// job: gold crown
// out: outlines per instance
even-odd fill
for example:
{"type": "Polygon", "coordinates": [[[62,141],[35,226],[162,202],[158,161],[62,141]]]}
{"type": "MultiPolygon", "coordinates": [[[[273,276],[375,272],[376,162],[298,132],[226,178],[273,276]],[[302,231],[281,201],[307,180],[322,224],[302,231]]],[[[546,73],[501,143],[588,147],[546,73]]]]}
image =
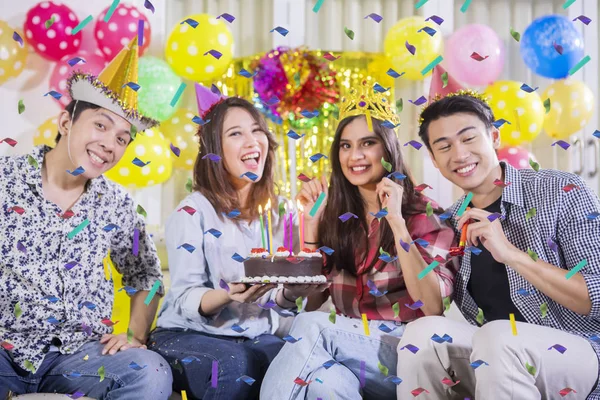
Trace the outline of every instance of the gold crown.
{"type": "Polygon", "coordinates": [[[426,109],[433,104],[438,101],[444,98],[448,97],[463,96],[467,96],[475,98],[481,101],[487,105],[490,106],[489,100],[486,95],[477,92],[471,89],[462,89],[455,92],[448,94],[444,96],[437,94],[435,96],[427,106],[423,107],[419,116],[419,125],[423,124],[423,120],[422,116],[426,109]]]}
{"type": "Polygon", "coordinates": [[[339,106],[339,121],[351,116],[362,115],[369,115],[382,121],[389,121],[395,125],[400,124],[400,117],[394,113],[386,95],[375,90],[368,85],[367,81],[363,81],[359,88],[351,88],[348,95],[343,97],[339,106]]]}

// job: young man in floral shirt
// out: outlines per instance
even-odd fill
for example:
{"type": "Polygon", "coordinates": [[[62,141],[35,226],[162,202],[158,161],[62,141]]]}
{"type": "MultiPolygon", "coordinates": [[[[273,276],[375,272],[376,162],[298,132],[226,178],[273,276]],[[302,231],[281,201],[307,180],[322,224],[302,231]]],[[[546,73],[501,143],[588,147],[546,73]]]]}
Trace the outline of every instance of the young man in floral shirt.
{"type": "Polygon", "coordinates": [[[159,296],[163,294],[162,276],[156,250],[131,197],[119,186],[105,179],[102,174],[117,164],[137,132],[157,124],[136,112],[137,94],[123,84],[137,80],[137,38],[106,67],[98,77],[76,73],[68,80],[72,102],[58,117],[60,139],[54,149],[41,145],[25,156],[0,158],[0,306],[0,398],[5,399],[10,393],[19,394],[43,392],[85,395],[95,398],[126,399],[167,399],[171,393],[171,369],[161,356],[146,349],[145,343],[155,314],[159,296]],[[131,296],[131,320],[127,334],[111,335],[113,323],[110,319],[114,296],[112,279],[104,275],[103,260],[109,251],[131,296]],[[144,302],[150,293],[157,293],[148,304],[144,302]]]}

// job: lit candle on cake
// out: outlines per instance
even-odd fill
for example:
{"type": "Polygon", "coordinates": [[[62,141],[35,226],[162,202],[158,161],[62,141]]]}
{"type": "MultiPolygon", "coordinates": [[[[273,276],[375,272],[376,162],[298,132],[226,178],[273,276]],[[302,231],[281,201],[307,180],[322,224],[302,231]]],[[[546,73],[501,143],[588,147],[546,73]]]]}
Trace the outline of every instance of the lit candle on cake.
{"type": "Polygon", "coordinates": [[[266,206],[267,217],[268,237],[268,248],[269,254],[272,254],[273,244],[272,224],[271,217],[271,201],[270,198],[266,206]]]}
{"type": "Polygon", "coordinates": [[[299,221],[299,225],[298,230],[299,228],[299,233],[300,249],[304,248],[304,217],[303,208],[300,202],[297,200],[298,217],[299,221]]]}
{"type": "Polygon", "coordinates": [[[263,215],[262,206],[260,205],[259,204],[258,208],[260,224],[260,228],[262,243],[262,248],[265,249],[266,249],[265,238],[265,232],[264,228],[263,215]]]}

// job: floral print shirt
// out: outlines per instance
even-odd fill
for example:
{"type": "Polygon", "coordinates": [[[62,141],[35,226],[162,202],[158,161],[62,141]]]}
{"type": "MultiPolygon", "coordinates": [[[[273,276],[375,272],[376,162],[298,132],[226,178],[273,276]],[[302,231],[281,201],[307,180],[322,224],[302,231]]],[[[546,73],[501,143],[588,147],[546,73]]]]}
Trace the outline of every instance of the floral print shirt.
{"type": "Polygon", "coordinates": [[[86,191],[72,208],[65,212],[43,197],[41,171],[45,155],[51,148],[39,145],[29,155],[0,157],[0,310],[0,351],[8,351],[19,366],[32,372],[37,370],[51,346],[58,347],[62,354],[72,353],[88,341],[97,340],[104,334],[112,332],[113,281],[103,261],[109,251],[117,269],[123,274],[123,283],[130,294],[135,290],[150,290],[157,280],[161,282],[158,295],[164,294],[160,264],[153,241],[146,232],[143,219],[137,212],[133,199],[124,189],[101,176],[88,182],[86,191]]]}

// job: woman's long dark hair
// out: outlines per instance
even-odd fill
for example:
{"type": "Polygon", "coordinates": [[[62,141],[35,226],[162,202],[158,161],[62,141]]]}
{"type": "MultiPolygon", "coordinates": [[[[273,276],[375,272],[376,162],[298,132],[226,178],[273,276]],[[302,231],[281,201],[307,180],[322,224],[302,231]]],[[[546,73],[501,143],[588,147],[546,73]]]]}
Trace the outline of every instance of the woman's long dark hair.
{"type": "MultiPolygon", "coordinates": [[[[357,186],[350,183],[343,173],[340,162],[339,154],[341,137],[344,129],[357,118],[366,118],[362,116],[352,116],[341,121],[337,128],[331,148],[330,159],[332,170],[329,187],[327,204],[319,230],[319,242],[335,250],[332,256],[327,258],[325,269],[330,273],[334,265],[337,270],[345,270],[355,275],[357,274],[356,252],[364,254],[360,263],[364,262],[369,251],[368,238],[369,227],[367,223],[366,212],[366,202],[362,197],[357,186]],[[342,222],[339,218],[340,214],[351,212],[359,217],[342,222]]],[[[382,121],[372,117],[373,132],[382,139],[384,150],[384,157],[392,166],[392,170],[403,174],[407,177],[400,182],[404,189],[402,201],[402,214],[405,220],[408,216],[425,213],[427,202],[421,194],[415,190],[415,186],[411,174],[402,157],[400,143],[393,129],[382,126],[382,121]]],[[[391,254],[396,254],[396,247],[393,233],[389,224],[386,219],[382,218],[379,228],[380,246],[385,251],[391,254]]],[[[375,257],[370,267],[374,266],[379,257],[375,257]]],[[[435,213],[441,214],[443,209],[434,209],[435,213]]]]}
{"type": "Polygon", "coordinates": [[[201,193],[208,199],[215,209],[219,216],[238,208],[241,212],[241,219],[251,220],[258,218],[258,204],[264,205],[270,199],[276,210],[278,202],[275,191],[274,174],[275,150],[279,147],[260,112],[251,103],[244,99],[236,97],[231,97],[223,100],[208,111],[203,119],[211,121],[199,127],[197,134],[199,136],[200,150],[195,162],[193,173],[193,188],[201,193]],[[223,124],[228,110],[235,107],[246,110],[265,133],[268,139],[268,152],[266,156],[264,168],[261,179],[252,185],[247,201],[247,207],[242,208],[235,188],[230,180],[230,176],[224,166],[224,161],[215,162],[202,158],[211,153],[223,157],[223,124]]]}

